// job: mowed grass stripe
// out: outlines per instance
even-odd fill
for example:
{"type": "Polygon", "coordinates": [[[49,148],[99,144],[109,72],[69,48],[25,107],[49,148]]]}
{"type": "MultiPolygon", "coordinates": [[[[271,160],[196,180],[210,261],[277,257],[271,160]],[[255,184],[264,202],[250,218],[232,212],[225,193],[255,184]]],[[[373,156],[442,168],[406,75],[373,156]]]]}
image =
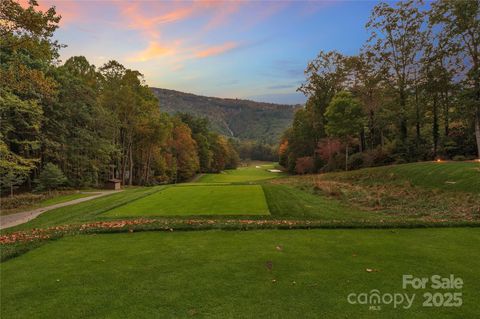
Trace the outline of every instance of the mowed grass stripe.
{"type": "Polygon", "coordinates": [[[205,174],[196,181],[199,183],[233,183],[252,182],[270,179],[279,177],[285,175],[282,173],[273,173],[268,171],[268,169],[273,169],[275,165],[271,164],[266,164],[254,166],[242,167],[231,170],[226,170],[220,173],[216,174],[205,174]]]}
{"type": "Polygon", "coordinates": [[[112,217],[155,216],[216,215],[270,215],[263,190],[260,185],[236,185],[220,186],[216,185],[214,186],[192,186],[170,187],[164,190],[111,210],[105,213],[104,216],[112,217]]]}

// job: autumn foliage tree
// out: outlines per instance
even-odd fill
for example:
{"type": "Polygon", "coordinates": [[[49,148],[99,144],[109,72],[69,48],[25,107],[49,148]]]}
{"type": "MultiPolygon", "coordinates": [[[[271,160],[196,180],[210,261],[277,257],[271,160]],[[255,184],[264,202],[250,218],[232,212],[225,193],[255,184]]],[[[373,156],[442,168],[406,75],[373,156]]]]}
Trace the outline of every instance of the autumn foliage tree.
{"type": "Polygon", "coordinates": [[[343,91],[336,94],[328,106],[325,115],[327,123],[326,126],[326,131],[329,136],[340,138],[343,142],[345,146],[345,170],[348,170],[349,140],[355,135],[359,133],[364,126],[364,117],[362,109],[359,102],[348,92],[343,91]]]}

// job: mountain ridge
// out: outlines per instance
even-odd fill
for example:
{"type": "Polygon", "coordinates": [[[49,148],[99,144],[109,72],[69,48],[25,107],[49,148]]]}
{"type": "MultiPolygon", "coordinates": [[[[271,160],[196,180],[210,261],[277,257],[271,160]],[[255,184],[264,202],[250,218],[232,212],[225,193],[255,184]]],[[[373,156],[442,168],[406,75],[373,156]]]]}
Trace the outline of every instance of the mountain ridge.
{"type": "Polygon", "coordinates": [[[292,122],[294,113],[301,105],[280,104],[254,101],[245,99],[227,98],[210,97],[188,93],[167,89],[151,87],[151,89],[159,101],[160,110],[170,114],[174,114],[180,112],[190,113],[196,116],[205,117],[209,119],[212,130],[224,135],[245,140],[255,140],[259,142],[271,144],[278,143],[282,133],[292,122]]]}

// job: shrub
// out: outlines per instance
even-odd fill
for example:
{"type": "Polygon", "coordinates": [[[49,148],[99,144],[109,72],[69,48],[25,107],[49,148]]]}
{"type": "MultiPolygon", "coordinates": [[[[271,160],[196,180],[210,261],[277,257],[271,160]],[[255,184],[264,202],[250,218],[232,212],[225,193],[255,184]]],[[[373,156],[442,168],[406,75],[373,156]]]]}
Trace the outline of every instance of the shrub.
{"type": "Polygon", "coordinates": [[[467,158],[463,155],[455,155],[453,158],[454,161],[465,161],[466,159],[467,158]]]}
{"type": "Polygon", "coordinates": [[[364,154],[362,153],[355,153],[350,156],[348,160],[348,165],[349,169],[358,169],[364,167],[364,154]]]}
{"type": "Polygon", "coordinates": [[[45,194],[37,194],[27,193],[25,194],[21,194],[9,197],[5,197],[1,199],[1,203],[2,209],[12,209],[26,206],[30,206],[48,198],[45,194]]]}
{"type": "Polygon", "coordinates": [[[312,157],[300,157],[302,158],[297,158],[295,168],[295,172],[298,174],[303,174],[312,173],[314,170],[315,164],[314,166],[314,161],[312,157]]]}
{"type": "Polygon", "coordinates": [[[60,186],[66,184],[67,180],[65,176],[58,166],[51,163],[47,163],[36,181],[37,185],[37,190],[46,190],[50,191],[56,189],[60,186]]]}
{"type": "Polygon", "coordinates": [[[382,166],[386,165],[391,164],[394,160],[385,149],[377,148],[376,149],[365,151],[363,154],[364,167],[382,166]]]}

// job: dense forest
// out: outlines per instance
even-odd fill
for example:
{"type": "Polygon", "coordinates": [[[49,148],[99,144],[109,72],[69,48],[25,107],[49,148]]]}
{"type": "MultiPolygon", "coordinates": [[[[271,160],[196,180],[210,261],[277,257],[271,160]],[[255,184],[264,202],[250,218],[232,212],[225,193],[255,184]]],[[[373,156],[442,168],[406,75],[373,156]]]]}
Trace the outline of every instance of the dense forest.
{"type": "Polygon", "coordinates": [[[125,186],[134,184],[143,185],[182,181],[190,178],[198,172],[218,172],[226,168],[237,167],[238,155],[231,141],[220,135],[209,130],[208,121],[185,114],[170,115],[160,112],[157,98],[145,84],[141,73],[127,68],[113,60],[98,68],[90,64],[85,57],[75,56],[60,64],[58,51],[64,46],[52,38],[60,20],[54,7],[45,12],[38,11],[36,1],[30,1],[29,8],[23,8],[14,0],[1,0],[0,51],[0,173],[2,190],[12,192],[19,186],[29,189],[63,185],[73,187],[102,185],[106,179],[119,178],[125,186]]]}
{"type": "Polygon", "coordinates": [[[26,9],[13,0],[2,0],[0,11],[0,162],[1,190],[11,192],[19,186],[27,190],[45,187],[42,176],[52,176],[67,187],[98,186],[108,179],[118,178],[126,185],[146,185],[187,180],[200,172],[216,172],[237,166],[240,157],[246,159],[277,160],[277,148],[274,141],[289,121],[294,121],[281,137],[278,149],[280,163],[291,172],[305,173],[437,159],[472,159],[480,157],[480,2],[476,0],[444,0],[428,3],[410,0],[394,4],[380,3],[375,6],[366,26],[371,36],[356,56],[347,56],[335,51],[322,52],[305,68],[306,79],[299,89],[308,99],[304,108],[263,103],[259,109],[254,102],[231,99],[216,99],[149,88],[140,72],[128,69],[113,59],[100,67],[93,66],[84,56],[74,56],[63,62],[59,60],[59,51],[64,45],[52,38],[61,18],[53,7],[42,13],[34,0],[26,9]],[[191,111],[193,100],[207,105],[214,119],[199,118],[197,113],[191,111]],[[234,138],[227,138],[218,129],[228,130],[234,138]],[[165,99],[166,106],[162,110],[162,95],[165,99]],[[185,108],[174,108],[176,102],[185,108]]]}
{"type": "Polygon", "coordinates": [[[306,80],[299,88],[308,98],[305,108],[296,112],[292,125],[284,134],[279,147],[280,161],[290,172],[304,173],[418,161],[451,159],[456,160],[480,158],[480,2],[476,0],[442,0],[426,3],[409,0],[396,3],[380,3],[375,6],[366,25],[370,36],[358,55],[348,57],[336,51],[322,52],[305,68],[306,80]]]}

